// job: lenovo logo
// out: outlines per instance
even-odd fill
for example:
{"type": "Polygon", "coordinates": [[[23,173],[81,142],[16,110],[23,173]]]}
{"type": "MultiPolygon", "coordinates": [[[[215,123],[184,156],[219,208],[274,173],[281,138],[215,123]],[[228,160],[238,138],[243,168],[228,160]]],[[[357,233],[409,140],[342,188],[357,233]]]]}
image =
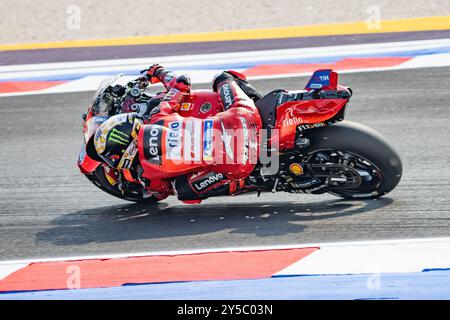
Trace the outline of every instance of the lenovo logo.
{"type": "Polygon", "coordinates": [[[143,138],[144,146],[144,155],[147,160],[152,163],[160,164],[162,159],[161,158],[161,154],[162,154],[161,150],[162,128],[163,128],[159,123],[147,126],[144,126],[144,140],[143,138]]]}
{"type": "Polygon", "coordinates": [[[224,104],[225,109],[229,109],[233,103],[233,99],[231,91],[231,88],[229,83],[225,83],[221,88],[222,98],[224,102],[225,106],[224,104]]]}
{"type": "Polygon", "coordinates": [[[224,177],[222,173],[217,173],[215,174],[211,174],[194,182],[193,185],[197,192],[198,191],[202,191],[209,188],[214,185],[218,182],[225,178],[224,177]]]}
{"type": "Polygon", "coordinates": [[[153,157],[151,158],[155,158],[159,156],[158,151],[159,148],[158,143],[159,131],[157,128],[153,128],[150,130],[149,145],[149,150],[148,148],[149,154],[153,157]]]}

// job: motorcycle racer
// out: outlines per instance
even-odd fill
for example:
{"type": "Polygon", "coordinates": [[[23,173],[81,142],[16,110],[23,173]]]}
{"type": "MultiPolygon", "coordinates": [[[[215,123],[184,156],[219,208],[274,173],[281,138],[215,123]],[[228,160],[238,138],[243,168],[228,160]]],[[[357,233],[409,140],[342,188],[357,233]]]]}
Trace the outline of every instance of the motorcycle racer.
{"type": "Polygon", "coordinates": [[[257,163],[258,145],[258,130],[262,127],[261,118],[254,104],[261,96],[246,80],[244,76],[234,71],[225,71],[216,76],[213,81],[213,89],[217,94],[223,110],[215,116],[204,119],[199,119],[192,117],[184,117],[179,114],[180,108],[189,106],[189,100],[191,81],[186,75],[177,75],[159,65],[153,65],[146,72],[147,79],[152,83],[161,82],[167,90],[160,98],[159,104],[151,111],[149,120],[145,122],[133,113],[116,115],[104,122],[96,132],[94,143],[96,151],[103,160],[111,166],[126,172],[134,166],[140,170],[139,178],[152,192],[164,194],[171,190],[170,178],[179,177],[172,184],[179,198],[205,198],[212,192],[226,188],[233,192],[240,185],[241,181],[249,176],[257,163]]]}
{"type": "Polygon", "coordinates": [[[269,192],[321,194],[327,193],[347,199],[374,199],[384,196],[396,187],[402,176],[402,161],[394,148],[374,130],[360,124],[344,120],[345,112],[353,92],[350,88],[339,85],[337,73],[331,69],[315,70],[303,90],[276,89],[259,98],[256,90],[251,90],[244,77],[232,71],[223,72],[214,79],[213,90],[191,88],[189,77],[179,76],[159,66],[152,66],[139,78],[122,85],[117,81],[121,76],[106,79],[102,82],[83,116],[83,141],[77,162],[79,169],[93,184],[109,194],[125,200],[149,204],[173,195],[183,202],[198,203],[209,197],[269,192]],[[150,81],[164,84],[167,89],[157,94],[145,91],[150,81]]]}

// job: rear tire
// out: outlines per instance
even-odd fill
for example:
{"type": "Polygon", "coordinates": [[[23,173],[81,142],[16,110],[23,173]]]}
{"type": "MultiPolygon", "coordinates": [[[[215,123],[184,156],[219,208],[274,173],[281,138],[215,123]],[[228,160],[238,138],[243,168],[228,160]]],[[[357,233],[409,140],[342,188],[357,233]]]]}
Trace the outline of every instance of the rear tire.
{"type": "Polygon", "coordinates": [[[349,199],[370,199],[377,198],[386,194],[393,190],[397,185],[401,179],[403,169],[401,160],[399,155],[389,143],[378,133],[372,129],[364,125],[349,121],[342,121],[342,122],[326,127],[312,129],[305,132],[304,136],[310,139],[310,145],[301,152],[305,155],[324,150],[339,150],[347,152],[368,160],[372,165],[376,167],[381,175],[379,184],[372,190],[358,190],[358,187],[354,189],[335,189],[328,192],[334,195],[349,199]]]}

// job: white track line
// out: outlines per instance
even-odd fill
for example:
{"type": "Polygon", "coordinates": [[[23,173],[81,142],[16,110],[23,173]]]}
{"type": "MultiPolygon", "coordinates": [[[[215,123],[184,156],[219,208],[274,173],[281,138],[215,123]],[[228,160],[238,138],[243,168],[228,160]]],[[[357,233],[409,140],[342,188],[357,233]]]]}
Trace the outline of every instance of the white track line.
{"type": "Polygon", "coordinates": [[[446,242],[450,243],[450,237],[446,238],[435,238],[413,239],[376,240],[370,241],[329,242],[322,243],[291,244],[267,246],[253,246],[233,247],[196,249],[188,250],[162,251],[155,251],[117,254],[94,255],[66,257],[50,258],[42,258],[19,260],[0,261],[0,265],[23,264],[38,262],[76,261],[82,260],[103,259],[111,259],[133,257],[139,257],[161,255],[183,255],[207,253],[235,251],[238,252],[246,251],[269,250],[295,249],[316,247],[320,249],[334,247],[359,247],[385,245],[408,244],[437,243],[446,242]]]}
{"type": "Polygon", "coordinates": [[[380,273],[398,273],[421,272],[425,269],[441,269],[450,268],[450,240],[440,241],[413,243],[392,243],[365,245],[354,245],[329,247],[324,247],[282,270],[277,273],[278,276],[324,274],[349,274],[380,273]]]}
{"type": "Polygon", "coordinates": [[[450,39],[418,41],[339,46],[293,49],[268,50],[229,53],[174,56],[170,57],[155,57],[132,59],[100,60],[94,61],[39,64],[10,66],[0,67],[0,79],[42,77],[48,76],[73,75],[82,73],[95,74],[107,72],[119,73],[132,69],[143,69],[156,62],[171,68],[210,67],[238,63],[255,63],[269,61],[281,61],[289,59],[328,58],[339,56],[353,57],[369,54],[375,55],[396,52],[409,52],[413,50],[437,49],[450,46],[450,39]]]}
{"type": "Polygon", "coordinates": [[[426,40],[382,43],[351,45],[318,47],[308,48],[280,49],[208,54],[185,55],[173,56],[153,57],[88,61],[36,64],[4,66],[0,67],[0,73],[15,72],[22,73],[28,71],[53,71],[62,69],[101,68],[108,67],[100,70],[110,70],[111,67],[123,67],[128,66],[139,67],[141,66],[146,67],[153,62],[171,64],[167,66],[201,66],[205,65],[209,66],[226,63],[233,62],[258,61],[270,59],[275,57],[279,60],[290,58],[306,58],[329,57],[344,55],[359,55],[366,54],[387,53],[400,51],[405,52],[424,49],[436,49],[450,46],[450,39],[439,39],[435,40],[426,40]]]}
{"type": "MultiPolygon", "coordinates": [[[[450,47],[450,39],[430,40],[339,46],[293,49],[269,50],[227,53],[191,55],[129,59],[105,60],[77,62],[55,63],[8,66],[0,67],[0,80],[17,79],[27,80],[33,78],[63,77],[80,74],[91,74],[80,79],[42,90],[27,92],[0,93],[0,97],[56,93],[95,91],[99,83],[108,76],[97,75],[101,73],[120,73],[132,69],[143,69],[153,62],[157,62],[169,68],[177,68],[177,72],[189,74],[194,84],[210,83],[214,75],[221,71],[220,65],[239,63],[277,62],[289,59],[296,59],[321,58],[341,56],[349,57],[381,54],[387,54],[391,52],[408,52],[425,49],[430,50],[432,54],[415,57],[411,60],[396,66],[388,67],[341,70],[336,70],[342,73],[368,72],[450,66],[450,53],[432,53],[432,51],[450,47]],[[208,68],[203,70],[193,69],[193,67],[208,68]]],[[[311,73],[302,73],[280,74],[250,77],[249,80],[272,79],[307,76],[311,73]]],[[[235,69],[240,72],[246,69],[235,69]]]]}
{"type": "Polygon", "coordinates": [[[5,278],[9,275],[27,266],[28,266],[29,263],[9,263],[5,264],[0,264],[0,281],[5,278]]]}
{"type": "MultiPolygon", "coordinates": [[[[424,56],[415,57],[411,60],[396,66],[352,69],[341,70],[337,69],[334,70],[341,74],[372,72],[376,72],[425,68],[446,67],[450,66],[450,53],[446,54],[435,54],[424,56]]],[[[46,94],[95,91],[100,83],[110,76],[90,76],[42,90],[36,91],[5,93],[1,93],[0,97],[21,96],[46,94]]],[[[178,70],[177,72],[189,74],[193,84],[210,84],[214,76],[223,69],[215,70],[178,70]]],[[[278,74],[258,76],[249,76],[247,80],[260,80],[279,79],[303,77],[311,76],[311,72],[303,72],[301,73],[296,73],[278,74]]],[[[123,78],[130,81],[136,77],[127,77],[123,78]]],[[[234,69],[237,71],[244,71],[241,69],[234,69]]]]}

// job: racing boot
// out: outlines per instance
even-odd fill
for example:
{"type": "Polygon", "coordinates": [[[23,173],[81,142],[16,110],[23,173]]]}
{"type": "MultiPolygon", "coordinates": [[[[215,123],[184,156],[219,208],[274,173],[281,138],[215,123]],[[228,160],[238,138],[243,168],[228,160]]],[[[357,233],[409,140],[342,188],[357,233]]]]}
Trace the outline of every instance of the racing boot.
{"type": "Polygon", "coordinates": [[[247,82],[246,76],[236,71],[229,70],[221,73],[216,76],[213,81],[213,90],[217,92],[218,85],[223,81],[227,79],[231,79],[235,80],[238,85],[243,91],[246,95],[250,97],[254,102],[258,101],[262,96],[252,85],[247,82]]]}
{"type": "Polygon", "coordinates": [[[194,200],[205,199],[212,196],[224,195],[229,194],[230,186],[229,188],[230,180],[226,178],[225,174],[207,171],[201,172],[177,177],[173,184],[174,190],[178,199],[183,201],[186,200],[194,200]]]}
{"type": "Polygon", "coordinates": [[[195,173],[177,177],[173,183],[173,188],[178,199],[190,204],[199,203],[198,200],[203,200],[212,197],[217,196],[237,194],[245,190],[246,184],[245,179],[233,180],[227,179],[223,174],[209,171],[202,171],[204,172],[195,173]]]}

